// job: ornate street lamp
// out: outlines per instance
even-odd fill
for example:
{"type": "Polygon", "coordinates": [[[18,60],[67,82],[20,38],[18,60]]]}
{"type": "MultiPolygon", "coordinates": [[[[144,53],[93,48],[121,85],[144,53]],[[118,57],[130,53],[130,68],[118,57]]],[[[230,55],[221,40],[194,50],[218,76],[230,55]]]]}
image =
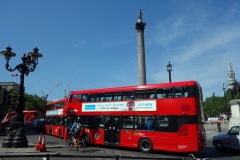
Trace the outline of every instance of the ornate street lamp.
{"type": "Polygon", "coordinates": [[[15,107],[16,114],[13,118],[12,122],[10,122],[9,129],[9,133],[2,143],[2,147],[5,148],[21,148],[26,147],[28,146],[28,142],[25,134],[24,125],[24,118],[23,111],[25,108],[25,104],[26,98],[24,98],[24,73],[27,77],[29,73],[29,72],[33,72],[35,69],[38,63],[38,58],[42,57],[42,54],[38,53],[38,49],[37,47],[33,49],[35,51],[33,52],[28,53],[28,55],[24,54],[22,58],[22,63],[17,65],[14,69],[10,68],[9,67],[9,61],[11,58],[16,56],[16,54],[10,51],[13,49],[10,46],[6,48],[6,51],[2,51],[1,53],[4,57],[5,55],[6,63],[6,69],[11,72],[15,71],[16,69],[21,73],[20,77],[20,81],[19,94],[17,98],[17,103],[15,107]]]}
{"type": "Polygon", "coordinates": [[[224,83],[222,83],[223,87],[224,97],[225,102],[224,106],[224,110],[227,115],[227,121],[229,119],[227,111],[227,105],[226,94],[226,90],[224,86],[224,83]]]}
{"type": "Polygon", "coordinates": [[[170,60],[169,63],[167,66],[167,70],[169,73],[169,82],[171,82],[171,77],[172,65],[170,64],[170,60]]]}

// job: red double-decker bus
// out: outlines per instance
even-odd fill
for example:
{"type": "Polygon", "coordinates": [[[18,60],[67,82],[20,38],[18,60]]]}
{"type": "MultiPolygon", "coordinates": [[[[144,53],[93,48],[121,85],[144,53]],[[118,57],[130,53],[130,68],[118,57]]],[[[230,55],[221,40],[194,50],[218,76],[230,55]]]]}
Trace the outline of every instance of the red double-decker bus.
{"type": "MultiPolygon", "coordinates": [[[[27,111],[23,111],[24,119],[24,124],[26,125],[30,124],[32,120],[37,118],[41,118],[41,112],[38,110],[25,110],[27,111]]],[[[6,115],[0,123],[0,131],[6,130],[4,129],[7,127],[8,127],[10,121],[12,121],[12,120],[16,114],[16,113],[17,112],[13,111],[6,114],[6,115]]]]}
{"type": "Polygon", "coordinates": [[[64,98],[62,99],[53,101],[46,104],[45,120],[45,128],[46,134],[47,134],[60,137],[60,138],[64,138],[66,141],[67,136],[65,135],[64,135],[66,127],[65,126],[66,118],[67,114],[63,115],[63,109],[66,108],[66,107],[68,103],[68,98],[64,98]]]}
{"type": "Polygon", "coordinates": [[[123,147],[138,148],[143,152],[150,152],[153,150],[158,150],[174,152],[198,152],[204,148],[206,144],[206,134],[204,126],[203,104],[202,89],[198,82],[194,81],[186,81],[182,82],[178,82],[132,86],[108,88],[85,90],[78,90],[70,92],[69,103],[63,110],[63,115],[66,115],[66,124],[71,123],[77,118],[83,127],[83,131],[81,133],[82,138],[85,138],[86,142],[92,144],[111,145],[123,147]]]}
{"type": "MultiPolygon", "coordinates": [[[[41,118],[41,112],[37,110],[26,110],[28,111],[23,111],[23,114],[25,119],[27,123],[30,123],[32,119],[39,118],[41,118]]],[[[4,118],[1,123],[4,123],[6,121],[11,121],[11,118],[16,115],[16,112],[14,111],[7,113],[5,117],[4,118]]]]}

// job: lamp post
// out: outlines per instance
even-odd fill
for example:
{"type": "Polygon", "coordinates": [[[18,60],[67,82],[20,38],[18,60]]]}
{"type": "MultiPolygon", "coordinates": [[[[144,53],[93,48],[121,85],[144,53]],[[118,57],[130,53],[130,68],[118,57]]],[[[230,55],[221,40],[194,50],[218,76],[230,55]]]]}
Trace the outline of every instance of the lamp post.
{"type": "Polygon", "coordinates": [[[24,118],[23,111],[25,108],[25,104],[26,98],[24,98],[24,73],[27,77],[29,73],[29,72],[33,72],[38,64],[38,58],[42,57],[42,54],[38,53],[38,49],[37,47],[33,49],[35,51],[33,52],[28,53],[28,55],[24,54],[21,58],[23,62],[19,64],[13,69],[9,67],[9,61],[11,58],[16,56],[16,54],[10,51],[13,49],[10,46],[6,48],[6,51],[2,51],[1,53],[4,57],[5,55],[6,63],[6,69],[11,72],[15,71],[17,69],[20,73],[20,81],[19,94],[17,98],[17,102],[15,108],[16,114],[13,118],[12,122],[10,122],[9,129],[9,133],[2,143],[2,147],[5,148],[21,148],[26,147],[28,146],[28,142],[25,134],[24,125],[24,118]]]}
{"type": "Polygon", "coordinates": [[[167,70],[169,73],[169,81],[171,84],[171,77],[172,65],[170,64],[170,60],[167,66],[167,70]]]}
{"type": "Polygon", "coordinates": [[[227,121],[228,119],[227,106],[226,94],[226,90],[224,86],[224,83],[222,83],[223,87],[224,97],[225,102],[224,106],[224,110],[227,115],[227,121]]]}

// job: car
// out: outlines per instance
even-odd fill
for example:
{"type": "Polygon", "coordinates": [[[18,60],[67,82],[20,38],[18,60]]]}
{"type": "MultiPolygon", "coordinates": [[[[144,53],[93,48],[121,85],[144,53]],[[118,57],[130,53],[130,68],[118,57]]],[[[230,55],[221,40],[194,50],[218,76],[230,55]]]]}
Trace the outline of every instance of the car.
{"type": "Polygon", "coordinates": [[[226,134],[222,134],[214,136],[213,135],[212,142],[213,145],[217,151],[222,152],[226,149],[239,150],[240,152],[240,123],[231,127],[227,133],[226,134]]]}

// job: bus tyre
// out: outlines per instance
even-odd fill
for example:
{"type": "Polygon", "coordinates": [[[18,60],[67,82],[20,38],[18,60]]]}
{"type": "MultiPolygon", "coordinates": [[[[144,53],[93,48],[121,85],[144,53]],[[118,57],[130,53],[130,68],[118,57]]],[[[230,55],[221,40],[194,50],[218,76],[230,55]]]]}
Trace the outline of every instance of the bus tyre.
{"type": "Polygon", "coordinates": [[[138,146],[140,151],[146,153],[150,153],[151,152],[153,148],[151,140],[147,138],[142,138],[139,142],[138,146]]]}
{"type": "Polygon", "coordinates": [[[82,135],[81,139],[83,139],[85,144],[85,146],[89,146],[90,142],[90,138],[88,134],[83,134],[85,135],[82,135]]]}

